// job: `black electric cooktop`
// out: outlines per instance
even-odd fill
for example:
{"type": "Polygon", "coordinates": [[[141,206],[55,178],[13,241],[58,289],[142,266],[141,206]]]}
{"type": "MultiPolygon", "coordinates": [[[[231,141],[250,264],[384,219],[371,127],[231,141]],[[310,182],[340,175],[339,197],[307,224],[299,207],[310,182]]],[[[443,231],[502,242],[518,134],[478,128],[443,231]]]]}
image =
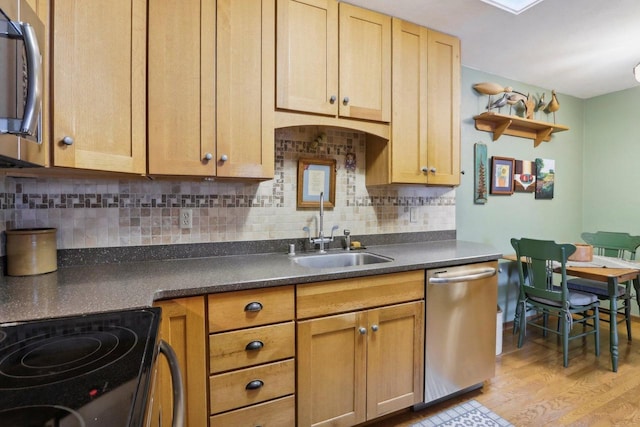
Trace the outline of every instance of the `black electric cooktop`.
{"type": "Polygon", "coordinates": [[[4,427],[54,427],[137,426],[143,423],[155,357],[160,314],[160,308],[149,308],[8,324],[0,324],[0,424],[4,427]]]}

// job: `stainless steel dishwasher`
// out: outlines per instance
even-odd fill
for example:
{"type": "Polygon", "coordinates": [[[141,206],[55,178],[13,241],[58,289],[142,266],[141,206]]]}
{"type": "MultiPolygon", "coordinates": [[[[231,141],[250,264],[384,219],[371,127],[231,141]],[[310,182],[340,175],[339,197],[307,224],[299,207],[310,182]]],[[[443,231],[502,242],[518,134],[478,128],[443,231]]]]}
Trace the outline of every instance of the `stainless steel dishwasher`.
{"type": "Polygon", "coordinates": [[[427,270],[426,283],[425,391],[425,404],[431,404],[457,393],[481,387],[484,381],[495,375],[495,364],[497,303],[497,261],[437,269],[427,270]]]}

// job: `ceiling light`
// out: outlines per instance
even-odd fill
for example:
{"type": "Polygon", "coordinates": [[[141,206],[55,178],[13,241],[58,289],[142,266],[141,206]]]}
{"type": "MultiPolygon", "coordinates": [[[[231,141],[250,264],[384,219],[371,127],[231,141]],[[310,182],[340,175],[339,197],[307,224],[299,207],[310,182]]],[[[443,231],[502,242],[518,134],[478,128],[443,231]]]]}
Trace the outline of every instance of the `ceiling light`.
{"type": "Polygon", "coordinates": [[[544,0],[480,0],[486,3],[504,10],[516,15],[521,13],[539,3],[544,0]]]}
{"type": "Polygon", "coordinates": [[[633,71],[635,78],[639,83],[640,81],[640,63],[638,63],[633,69],[633,71]]]}

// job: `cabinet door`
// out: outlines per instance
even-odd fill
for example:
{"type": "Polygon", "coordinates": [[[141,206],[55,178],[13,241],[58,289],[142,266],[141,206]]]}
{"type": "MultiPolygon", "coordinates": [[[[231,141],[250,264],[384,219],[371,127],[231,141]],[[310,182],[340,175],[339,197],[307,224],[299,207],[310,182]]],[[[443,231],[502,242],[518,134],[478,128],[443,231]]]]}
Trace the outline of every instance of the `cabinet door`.
{"type": "Polygon", "coordinates": [[[337,116],[338,76],[338,3],[334,0],[277,0],[277,61],[276,108],[337,116]]]}
{"type": "Polygon", "coordinates": [[[460,181],[460,41],[455,37],[429,30],[428,53],[428,69],[427,73],[428,85],[428,127],[427,150],[428,168],[435,170],[428,173],[428,183],[439,185],[459,185],[460,181]]]}
{"type": "Polygon", "coordinates": [[[424,302],[420,301],[386,307],[369,311],[368,316],[367,393],[367,420],[411,406],[423,400],[424,354],[424,302]]]}
{"type": "Polygon", "coordinates": [[[359,329],[366,326],[366,313],[360,312],[333,316],[311,320],[298,322],[297,351],[298,370],[297,375],[298,386],[297,390],[298,426],[330,426],[335,427],[355,425],[365,421],[366,365],[366,332],[362,335],[359,329]]]}
{"type": "Polygon", "coordinates": [[[54,0],[52,4],[52,24],[53,28],[52,49],[52,139],[55,166],[143,174],[146,168],[146,36],[147,0],[54,0]]]}
{"type": "Polygon", "coordinates": [[[406,183],[427,184],[427,174],[421,170],[427,166],[427,61],[428,30],[426,28],[394,18],[393,23],[393,34],[392,109],[393,113],[391,129],[392,133],[390,144],[391,148],[391,182],[396,183],[406,183]]]}
{"type": "MultiPolygon", "coordinates": [[[[207,405],[207,380],[205,316],[204,297],[194,297],[156,302],[154,305],[162,308],[161,338],[170,344],[174,350],[178,358],[185,389],[185,425],[192,427],[206,427],[208,422],[207,405]]],[[[161,421],[160,425],[167,426],[171,425],[172,413],[172,390],[168,366],[164,358],[160,357],[159,388],[161,394],[160,403],[160,413],[161,421]]]]}
{"type": "Polygon", "coordinates": [[[215,0],[183,0],[178,8],[174,2],[166,0],[155,0],[149,3],[148,76],[148,174],[215,176],[215,69],[215,0]]]}
{"type": "Polygon", "coordinates": [[[269,179],[274,177],[274,110],[275,88],[275,0],[218,0],[217,5],[217,158],[217,177],[240,177],[269,179]]]}
{"type": "Polygon", "coordinates": [[[389,122],[391,117],[391,17],[344,3],[339,3],[340,31],[339,45],[339,112],[340,116],[385,122],[389,122]]]}

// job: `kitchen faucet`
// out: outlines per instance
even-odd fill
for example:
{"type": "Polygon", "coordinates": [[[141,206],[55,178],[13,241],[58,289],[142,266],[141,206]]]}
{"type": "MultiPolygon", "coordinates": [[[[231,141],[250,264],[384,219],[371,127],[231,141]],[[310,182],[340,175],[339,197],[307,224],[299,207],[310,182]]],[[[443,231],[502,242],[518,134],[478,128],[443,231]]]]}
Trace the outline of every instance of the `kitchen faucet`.
{"type": "Polygon", "coordinates": [[[303,230],[308,232],[309,238],[309,242],[315,245],[319,245],[319,253],[323,254],[326,253],[325,247],[325,243],[333,242],[334,238],[334,233],[339,227],[337,224],[332,227],[330,238],[324,237],[323,223],[324,211],[324,192],[320,192],[320,197],[319,222],[318,238],[310,238],[310,231],[309,227],[304,226],[303,230]]]}

